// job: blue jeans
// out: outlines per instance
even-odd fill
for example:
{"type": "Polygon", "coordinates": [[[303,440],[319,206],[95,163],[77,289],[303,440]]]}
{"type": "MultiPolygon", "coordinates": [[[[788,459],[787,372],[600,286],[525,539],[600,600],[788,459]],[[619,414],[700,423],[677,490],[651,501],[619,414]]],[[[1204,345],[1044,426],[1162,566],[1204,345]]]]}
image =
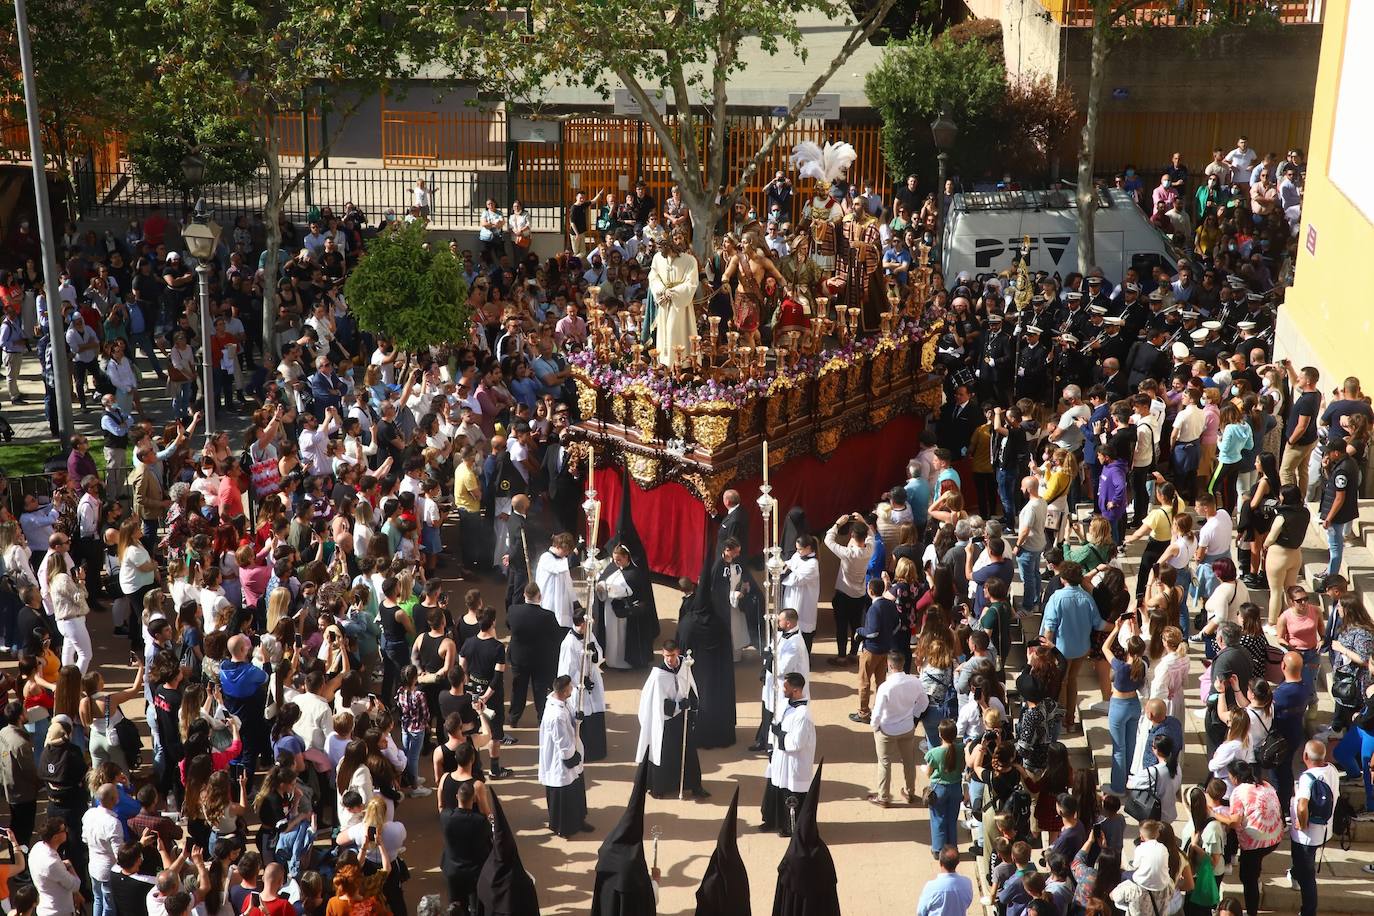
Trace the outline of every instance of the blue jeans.
{"type": "Polygon", "coordinates": [[[113,899],[110,894],[110,881],[99,881],[92,878],[91,883],[93,901],[92,906],[93,916],[115,916],[116,912],[113,899]]]}
{"type": "Polygon", "coordinates": [[[1345,541],[1351,527],[1351,522],[1332,523],[1326,530],[1330,558],[1326,573],[1327,576],[1338,574],[1342,564],[1345,541]]]}
{"type": "Polygon", "coordinates": [[[1195,578],[1197,585],[1196,597],[1198,604],[1202,604],[1211,596],[1219,581],[1211,569],[1211,565],[1216,559],[1229,558],[1229,552],[1206,556],[1197,566],[1195,578]]]}
{"type": "Polygon", "coordinates": [[[1028,609],[1040,605],[1041,583],[1039,565],[1041,557],[1041,552],[1027,550],[1023,548],[1016,554],[1016,559],[1023,585],[1022,607],[1028,609]]]}
{"type": "Polygon", "coordinates": [[[296,827],[278,834],[273,848],[280,862],[284,857],[289,878],[294,879],[298,877],[302,869],[302,863],[311,850],[315,836],[308,819],[296,827]]]}
{"type": "Polygon", "coordinates": [[[938,726],[945,716],[943,702],[938,703],[932,700],[920,720],[930,747],[934,748],[940,746],[940,740],[938,732],[938,726]]]}
{"type": "Polygon", "coordinates": [[[938,858],[939,852],[945,845],[958,846],[958,813],[962,794],[960,784],[932,783],[933,795],[929,809],[931,829],[931,844],[932,856],[938,858]]]}
{"type": "MultiPolygon", "coordinates": [[[[981,820],[984,795],[986,791],[986,784],[971,778],[968,784],[969,792],[969,808],[971,819],[981,820]]],[[[974,845],[981,845],[981,831],[973,831],[974,845]]]]}
{"type": "Polygon", "coordinates": [[[1371,783],[1369,764],[1374,752],[1374,734],[1352,725],[1334,750],[1333,759],[1341,769],[1352,775],[1358,771],[1363,777],[1366,795],[1366,810],[1374,810],[1374,787],[1371,783]]]}
{"type": "Polygon", "coordinates": [[[1124,699],[1114,697],[1110,700],[1108,725],[1112,743],[1111,787],[1115,793],[1124,793],[1135,750],[1137,731],[1141,714],[1141,705],[1138,698],[1124,699]]]}
{"type": "Polygon", "coordinates": [[[403,640],[395,641],[383,639],[382,644],[383,680],[381,697],[383,702],[389,705],[393,703],[395,699],[397,686],[401,670],[410,663],[410,655],[409,648],[403,640]]]}
{"type": "Polygon", "coordinates": [[[414,732],[403,730],[403,746],[406,756],[406,766],[405,775],[410,786],[419,786],[419,764],[423,748],[425,736],[425,731],[414,732]]]}
{"type": "Polygon", "coordinates": [[[1002,518],[1009,525],[1014,525],[1018,510],[1017,501],[1017,489],[1019,482],[1015,470],[999,466],[996,470],[996,484],[999,498],[1002,504],[1002,518]]]}
{"type": "Polygon", "coordinates": [[[146,361],[160,380],[165,378],[165,374],[157,358],[152,334],[146,331],[138,334],[130,334],[128,354],[132,363],[137,351],[141,350],[146,361]]]}
{"type": "Polygon", "coordinates": [[[173,402],[174,414],[178,417],[190,417],[191,407],[195,400],[196,386],[194,380],[177,384],[173,402]]]}

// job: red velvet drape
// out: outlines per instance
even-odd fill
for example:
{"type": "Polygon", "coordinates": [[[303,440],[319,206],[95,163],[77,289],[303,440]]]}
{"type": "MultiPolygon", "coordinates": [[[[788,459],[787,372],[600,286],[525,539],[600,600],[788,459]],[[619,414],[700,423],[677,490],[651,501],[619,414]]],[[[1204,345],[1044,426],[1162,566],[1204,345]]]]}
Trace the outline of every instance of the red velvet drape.
{"type": "MultiPolygon", "coordinates": [[[[919,436],[924,424],[921,417],[901,415],[879,430],[846,437],[827,461],[808,454],[770,469],[770,483],[783,515],[794,505],[802,505],[813,530],[823,529],[843,513],[869,510],[885,490],[906,480],[906,463],[919,449],[919,436]]],[[[631,480],[634,522],[644,543],[650,568],[659,573],[696,579],[700,572],[706,541],[707,514],[701,502],[679,483],[671,482],[647,491],[631,480]]],[[[619,468],[599,468],[595,474],[595,485],[602,504],[603,535],[613,531],[619,515],[622,487],[619,468]]],[[[753,476],[731,484],[739,492],[752,520],[748,548],[756,554],[763,545],[762,521],[756,506],[762,476],[753,476]]]]}

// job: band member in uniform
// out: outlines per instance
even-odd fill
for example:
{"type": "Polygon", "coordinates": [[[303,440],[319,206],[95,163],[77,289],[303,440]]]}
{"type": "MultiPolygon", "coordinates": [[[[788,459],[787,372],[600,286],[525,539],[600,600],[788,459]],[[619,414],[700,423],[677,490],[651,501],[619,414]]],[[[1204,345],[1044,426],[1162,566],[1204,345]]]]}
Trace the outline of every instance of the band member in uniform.
{"type": "Polygon", "coordinates": [[[1086,371],[1086,359],[1081,352],[1079,338],[1071,333],[1060,333],[1054,342],[1055,346],[1051,356],[1051,370],[1053,381],[1053,390],[1058,391],[1068,384],[1084,386],[1086,371]]]}
{"type": "MultiPolygon", "coordinates": [[[[767,752],[770,746],[769,735],[781,687],[779,680],[794,672],[810,679],[809,653],[799,629],[798,613],[788,606],[780,612],[778,623],[779,637],[776,643],[777,653],[775,658],[772,646],[765,649],[762,682],[762,718],[754,743],[748,748],[752,752],[767,752]]],[[[809,689],[804,698],[809,699],[809,689]]]]}
{"type": "Polygon", "coordinates": [[[575,714],[579,721],[585,762],[596,762],[607,757],[607,745],[605,715],[605,689],[600,663],[605,656],[594,634],[588,641],[586,631],[587,622],[584,612],[579,609],[573,614],[573,627],[562,640],[556,666],[558,674],[572,679],[576,698],[580,697],[580,705],[575,714]],[[580,682],[582,690],[576,689],[580,682]]]}
{"type": "Polygon", "coordinates": [[[1097,305],[1111,310],[1112,302],[1109,292],[1100,275],[1094,274],[1087,277],[1085,281],[1086,286],[1085,303],[1090,306],[1097,305]]]}
{"type": "MultiPolygon", "coordinates": [[[[1082,337],[1089,325],[1089,310],[1083,303],[1082,293],[1072,292],[1065,295],[1067,308],[1057,315],[1055,327],[1061,332],[1066,331],[1082,337]]],[[[1047,325],[1039,324],[1043,329],[1047,325]]]]}
{"type": "Polygon", "coordinates": [[[573,681],[565,674],[555,680],[540,722],[539,769],[540,782],[545,788],[550,831],[565,839],[579,832],[591,832],[595,829],[586,822],[587,807],[585,782],[583,776],[583,748],[578,736],[570,698],[573,691],[573,681]]]}
{"type": "Polygon", "coordinates": [[[1045,402],[1049,384],[1049,349],[1042,341],[1042,329],[1036,325],[1025,327],[1024,338],[1019,344],[1020,348],[1016,362],[1016,375],[1014,387],[1015,399],[1029,398],[1039,403],[1045,402]]]}
{"type": "Polygon", "coordinates": [[[696,719],[697,697],[692,687],[691,664],[684,659],[676,640],[666,640],[662,647],[662,661],[651,670],[641,695],[638,712],[640,731],[636,754],[636,763],[648,759],[650,763],[648,781],[650,793],[658,798],[672,797],[681,790],[699,798],[709,797],[702,784],[700,764],[693,733],[696,719]]]}
{"type": "Polygon", "coordinates": [[[1149,309],[1140,296],[1139,286],[1133,282],[1123,285],[1123,294],[1119,309],[1112,312],[1124,320],[1123,333],[1128,340],[1133,341],[1137,340],[1140,336],[1141,331],[1145,328],[1149,318],[1149,309]]]}
{"type": "Polygon", "coordinates": [[[760,830],[776,829],[780,836],[791,836],[793,815],[789,809],[799,811],[813,774],[816,744],[816,733],[806,697],[806,677],[794,671],[784,677],[782,689],[786,706],[781,710],[780,720],[770,726],[772,750],[767,769],[768,778],[761,807],[762,819],[760,830]]]}
{"type": "Polygon", "coordinates": [[[1146,329],[1147,337],[1132,344],[1125,362],[1127,378],[1127,387],[1130,392],[1135,392],[1141,382],[1148,378],[1161,381],[1166,378],[1169,367],[1169,357],[1163,346],[1168,333],[1161,327],[1146,329]]]}
{"type": "Polygon", "coordinates": [[[994,313],[987,317],[987,330],[977,354],[975,365],[978,398],[980,402],[991,401],[1000,405],[1007,403],[1012,379],[1014,358],[1011,337],[1003,331],[1003,317],[994,313]]]}
{"type": "Polygon", "coordinates": [[[1106,360],[1110,358],[1117,360],[1118,367],[1124,361],[1129,349],[1130,342],[1122,335],[1123,321],[1120,317],[1106,316],[1102,319],[1106,336],[1101,339],[1093,350],[1099,366],[1106,360]]]}

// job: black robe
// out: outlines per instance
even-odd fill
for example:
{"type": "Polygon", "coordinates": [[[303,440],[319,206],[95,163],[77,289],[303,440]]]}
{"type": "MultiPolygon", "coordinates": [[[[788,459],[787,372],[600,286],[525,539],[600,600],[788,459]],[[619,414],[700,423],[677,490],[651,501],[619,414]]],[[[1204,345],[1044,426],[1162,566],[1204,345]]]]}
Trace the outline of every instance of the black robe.
{"type": "Polygon", "coordinates": [[[782,558],[787,561],[796,551],[796,541],[801,535],[810,533],[804,510],[801,506],[793,506],[788,512],[784,519],[782,540],[779,546],[782,548],[782,558]]]}
{"type": "Polygon", "coordinates": [[[594,890],[590,913],[594,916],[655,916],[656,904],[650,872],[643,849],[643,831],[645,800],[649,773],[649,763],[647,757],[638,768],[631,796],[623,816],[601,844],[597,858],[594,890]]]}
{"type": "MultiPolygon", "coordinates": [[[[634,602],[626,619],[626,661],[635,669],[649,668],[653,663],[655,645],[661,632],[647,559],[647,553],[634,522],[631,507],[632,489],[630,484],[631,476],[627,471],[621,474],[622,490],[619,516],[616,529],[607,544],[607,550],[623,545],[630,553],[631,566],[624,571],[625,578],[634,594],[634,602]]],[[[603,609],[599,609],[595,616],[597,637],[605,648],[603,609]]]]}
{"type": "Polygon", "coordinates": [[[701,581],[693,595],[684,600],[678,625],[677,640],[683,651],[692,650],[694,662],[693,673],[700,705],[694,731],[697,746],[703,749],[734,746],[737,717],[735,673],[728,593],[729,579],[721,562],[717,561],[708,579],[701,581]]]}
{"type": "Polygon", "coordinates": [[[832,857],[818,830],[817,817],[823,760],[817,766],[811,785],[799,813],[795,830],[783,858],[779,864],[772,916],[840,916],[841,911],[837,892],[837,874],[832,857]]]}
{"type": "Polygon", "coordinates": [[[492,849],[478,879],[477,896],[486,916],[538,916],[540,909],[535,884],[523,866],[514,834],[507,821],[498,796],[494,791],[489,793],[493,810],[493,828],[492,849]]]}
{"type": "Polygon", "coordinates": [[[696,893],[696,916],[751,916],[750,892],[748,874],[738,849],[737,836],[737,814],[739,791],[737,786],[719,834],[716,847],[708,862],[708,866],[696,893]]]}
{"type": "Polygon", "coordinates": [[[727,539],[733,537],[738,541],[741,547],[740,557],[748,557],[748,545],[749,523],[743,505],[739,505],[720,517],[714,548],[714,555],[720,555],[724,548],[724,544],[727,539]]]}

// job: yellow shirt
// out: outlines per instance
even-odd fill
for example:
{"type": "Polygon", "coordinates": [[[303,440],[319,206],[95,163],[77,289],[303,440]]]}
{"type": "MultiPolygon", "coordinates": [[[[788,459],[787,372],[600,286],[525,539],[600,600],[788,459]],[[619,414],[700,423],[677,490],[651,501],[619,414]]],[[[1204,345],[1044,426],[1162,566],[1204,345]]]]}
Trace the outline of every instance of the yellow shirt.
{"type": "Polygon", "coordinates": [[[1172,511],[1165,507],[1157,505],[1147,514],[1143,524],[1149,525],[1150,539],[1158,541],[1169,541],[1172,537],[1172,524],[1179,512],[1186,511],[1186,505],[1177,499],[1172,511]]]}
{"type": "Polygon", "coordinates": [[[985,423],[974,430],[970,438],[969,449],[972,461],[972,468],[975,473],[982,473],[991,474],[994,470],[991,459],[990,437],[991,433],[991,424],[985,423]]]}
{"type": "Polygon", "coordinates": [[[475,471],[468,467],[466,463],[460,462],[455,472],[454,495],[455,505],[460,509],[475,513],[480,513],[481,505],[481,488],[480,481],[475,471]]]}

